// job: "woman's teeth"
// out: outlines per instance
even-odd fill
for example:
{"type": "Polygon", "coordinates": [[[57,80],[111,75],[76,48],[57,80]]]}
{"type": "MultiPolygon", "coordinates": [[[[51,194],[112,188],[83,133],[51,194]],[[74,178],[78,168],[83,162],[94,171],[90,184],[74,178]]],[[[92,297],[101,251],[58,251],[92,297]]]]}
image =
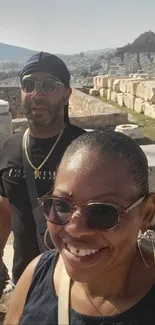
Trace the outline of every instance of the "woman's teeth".
{"type": "Polygon", "coordinates": [[[68,249],[73,255],[78,256],[85,256],[89,255],[94,254],[100,250],[101,249],[78,249],[68,244],[66,244],[66,245],[68,249]]]}

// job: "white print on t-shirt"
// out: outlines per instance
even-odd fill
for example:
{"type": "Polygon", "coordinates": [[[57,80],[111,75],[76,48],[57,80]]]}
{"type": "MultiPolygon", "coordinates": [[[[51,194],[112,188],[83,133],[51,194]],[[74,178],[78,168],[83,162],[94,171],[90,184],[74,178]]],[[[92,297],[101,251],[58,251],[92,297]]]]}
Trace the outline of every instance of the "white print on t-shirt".
{"type": "MultiPolygon", "coordinates": [[[[14,179],[15,180],[20,179],[24,179],[25,177],[25,173],[23,169],[19,168],[11,168],[8,175],[10,179],[14,179]]],[[[55,171],[40,170],[39,172],[39,176],[38,179],[43,180],[55,180],[55,173],[56,175],[55,171]]]]}

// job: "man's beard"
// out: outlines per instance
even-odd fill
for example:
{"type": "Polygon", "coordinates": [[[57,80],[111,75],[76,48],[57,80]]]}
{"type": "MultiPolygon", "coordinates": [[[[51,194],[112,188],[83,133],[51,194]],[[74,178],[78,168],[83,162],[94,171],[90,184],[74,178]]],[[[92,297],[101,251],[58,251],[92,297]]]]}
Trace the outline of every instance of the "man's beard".
{"type": "MultiPolygon", "coordinates": [[[[44,119],[44,116],[38,119],[37,116],[34,115],[32,110],[32,106],[34,102],[29,103],[23,102],[22,105],[27,119],[30,124],[35,126],[36,127],[47,127],[47,126],[52,124],[63,115],[64,115],[64,102],[62,99],[59,103],[52,105],[52,107],[44,101],[42,100],[43,101],[38,101],[38,105],[42,105],[45,106],[45,107],[47,115],[44,119]]],[[[37,100],[35,103],[36,107],[37,105],[37,100]]]]}

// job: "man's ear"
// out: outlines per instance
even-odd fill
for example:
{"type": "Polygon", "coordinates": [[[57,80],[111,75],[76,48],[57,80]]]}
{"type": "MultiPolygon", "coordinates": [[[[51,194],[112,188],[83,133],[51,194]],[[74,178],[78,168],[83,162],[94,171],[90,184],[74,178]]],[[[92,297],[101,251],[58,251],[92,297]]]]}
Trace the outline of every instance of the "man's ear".
{"type": "Polygon", "coordinates": [[[72,93],[72,88],[68,87],[67,90],[67,92],[66,92],[68,99],[72,93]]]}
{"type": "Polygon", "coordinates": [[[147,198],[146,201],[146,202],[144,206],[143,213],[143,217],[144,215],[142,223],[141,228],[142,231],[146,231],[148,229],[152,226],[152,223],[155,223],[155,193],[150,193],[147,198]]]}
{"type": "Polygon", "coordinates": [[[66,87],[66,91],[64,99],[64,104],[67,105],[71,94],[72,94],[72,88],[68,87],[67,89],[66,87]]]}
{"type": "Polygon", "coordinates": [[[68,97],[69,98],[72,93],[72,88],[68,87],[66,90],[66,97],[68,97]]]}

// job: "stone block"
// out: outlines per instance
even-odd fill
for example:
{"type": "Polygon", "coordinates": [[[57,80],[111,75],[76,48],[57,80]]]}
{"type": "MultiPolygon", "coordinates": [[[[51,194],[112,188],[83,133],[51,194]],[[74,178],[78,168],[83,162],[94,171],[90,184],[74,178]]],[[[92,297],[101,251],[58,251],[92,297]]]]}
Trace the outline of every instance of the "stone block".
{"type": "Polygon", "coordinates": [[[124,105],[128,108],[134,110],[135,96],[132,95],[128,93],[125,93],[124,96],[124,105]]]}
{"type": "Polygon", "coordinates": [[[107,87],[111,89],[113,89],[113,84],[115,80],[115,78],[109,78],[107,83],[107,87]]]}
{"type": "Polygon", "coordinates": [[[91,91],[89,92],[91,96],[99,96],[99,91],[100,90],[96,89],[93,88],[89,90],[91,91]]]}
{"type": "Polygon", "coordinates": [[[100,78],[101,77],[97,76],[96,81],[96,88],[99,89],[100,89],[100,78]]]}
{"type": "Polygon", "coordinates": [[[120,84],[121,80],[120,79],[116,79],[115,81],[114,79],[113,86],[113,90],[118,93],[122,92],[120,90],[120,84]]]}
{"type": "Polygon", "coordinates": [[[145,104],[145,103],[143,99],[139,98],[135,98],[134,110],[138,113],[142,114],[143,112],[144,114],[145,104]]]}
{"type": "Polygon", "coordinates": [[[149,101],[153,104],[155,104],[155,81],[148,81],[145,88],[145,92],[144,97],[145,101],[149,101]]]}
{"type": "Polygon", "coordinates": [[[117,92],[111,91],[111,100],[116,103],[117,103],[117,92]]]}
{"type": "MultiPolygon", "coordinates": [[[[128,114],[119,110],[111,105],[102,101],[101,100],[81,92],[75,89],[73,89],[72,94],[70,98],[69,105],[69,115],[72,119],[72,117],[76,117],[77,123],[74,124],[80,125],[82,120],[78,120],[82,117],[83,120],[84,116],[87,118],[87,116],[93,116],[103,114],[106,116],[106,123],[110,123],[111,126],[114,121],[114,115],[116,119],[115,123],[116,121],[117,123],[119,119],[115,113],[119,112],[119,116],[125,113],[127,117],[129,115],[128,114]]],[[[120,122],[118,124],[128,123],[126,122],[120,123],[120,122]]],[[[89,125],[90,128],[93,128],[93,126],[89,125]]]]}
{"type": "Polygon", "coordinates": [[[136,97],[142,98],[141,99],[145,100],[145,94],[148,81],[144,81],[140,82],[137,86],[136,95],[136,97]]]}
{"type": "Polygon", "coordinates": [[[108,89],[107,92],[107,100],[111,100],[111,91],[112,93],[111,89],[108,89]]]}
{"type": "Polygon", "coordinates": [[[0,86],[0,98],[4,100],[5,101],[9,102],[10,110],[12,117],[17,117],[18,111],[20,115],[20,113],[22,109],[21,102],[21,91],[19,86],[0,86]]]}
{"type": "Polygon", "coordinates": [[[124,94],[122,93],[118,93],[117,96],[117,100],[118,104],[122,107],[124,106],[124,94]]]}
{"type": "Polygon", "coordinates": [[[152,104],[148,102],[145,102],[144,109],[144,114],[149,117],[155,119],[155,104],[152,104]]]}
{"type": "Polygon", "coordinates": [[[136,96],[137,87],[140,82],[141,81],[136,81],[130,80],[132,81],[128,80],[127,85],[127,93],[129,93],[133,95],[134,96],[136,96]]]}
{"type": "Polygon", "coordinates": [[[101,76],[100,79],[100,88],[107,88],[108,86],[108,81],[109,75],[104,75],[106,76],[101,76]]]}
{"type": "Polygon", "coordinates": [[[109,91],[105,88],[101,88],[99,91],[100,95],[100,97],[104,97],[107,98],[107,91],[109,91]]]}
{"type": "Polygon", "coordinates": [[[127,92],[127,85],[128,79],[121,79],[120,82],[120,92],[125,93],[127,92]]]}
{"type": "Polygon", "coordinates": [[[134,79],[145,79],[149,77],[150,76],[146,73],[141,73],[143,74],[136,73],[138,74],[133,74],[132,77],[134,79]]]}
{"type": "Polygon", "coordinates": [[[9,111],[9,102],[4,100],[0,99],[0,114],[8,113],[9,111]]]}
{"type": "Polygon", "coordinates": [[[96,75],[93,79],[93,84],[95,89],[97,86],[97,77],[96,75]]]}
{"type": "Polygon", "coordinates": [[[120,112],[120,110],[119,109],[119,113],[113,111],[113,106],[107,104],[108,108],[109,111],[106,113],[91,115],[87,116],[82,116],[72,117],[70,122],[76,125],[85,129],[101,129],[107,126],[111,126],[114,127],[120,123],[123,124],[125,120],[127,124],[127,122],[128,116],[126,112],[120,112]]]}
{"type": "Polygon", "coordinates": [[[5,112],[7,113],[0,114],[0,147],[1,147],[4,141],[11,136],[12,136],[13,132],[12,119],[11,113],[9,112],[5,112]]]}

